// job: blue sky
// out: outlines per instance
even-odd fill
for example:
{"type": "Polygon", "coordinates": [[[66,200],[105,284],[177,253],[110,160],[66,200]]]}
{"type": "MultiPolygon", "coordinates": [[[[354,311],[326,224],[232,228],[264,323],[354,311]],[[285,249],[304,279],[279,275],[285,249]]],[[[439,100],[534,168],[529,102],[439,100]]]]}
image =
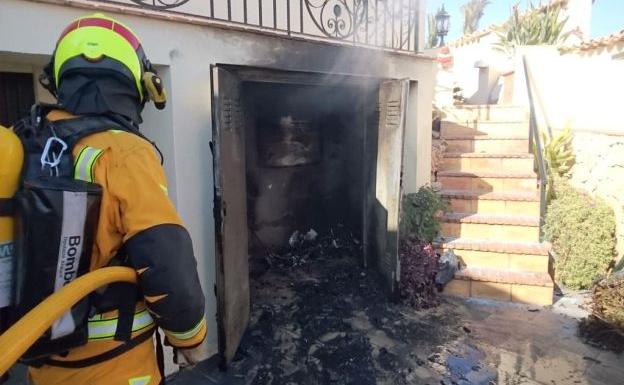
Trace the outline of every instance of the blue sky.
{"type": "MultiPolygon", "coordinates": [[[[591,37],[601,37],[624,29],[624,0],[595,0],[592,11],[591,37]]],[[[462,35],[463,19],[460,12],[460,7],[469,0],[425,0],[427,4],[427,13],[435,13],[440,6],[444,3],[446,9],[451,16],[450,22],[451,24],[449,34],[446,41],[451,41],[462,35]]],[[[528,0],[490,0],[490,4],[485,8],[484,15],[480,22],[479,27],[481,29],[491,24],[502,22],[508,18],[511,6],[518,3],[522,5],[526,6],[528,0]]],[[[538,4],[540,0],[534,0],[533,3],[538,4]]]]}

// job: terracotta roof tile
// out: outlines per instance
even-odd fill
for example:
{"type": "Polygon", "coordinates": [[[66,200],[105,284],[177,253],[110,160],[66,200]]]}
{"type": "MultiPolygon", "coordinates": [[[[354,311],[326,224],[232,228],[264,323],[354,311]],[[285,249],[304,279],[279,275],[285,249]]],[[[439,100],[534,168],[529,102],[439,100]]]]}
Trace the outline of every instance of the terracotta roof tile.
{"type": "Polygon", "coordinates": [[[582,51],[588,51],[598,49],[605,47],[610,47],[616,44],[624,41],[624,28],[622,30],[616,33],[604,37],[588,40],[575,45],[569,46],[565,46],[560,48],[560,52],[565,53],[575,52],[582,51]]]}

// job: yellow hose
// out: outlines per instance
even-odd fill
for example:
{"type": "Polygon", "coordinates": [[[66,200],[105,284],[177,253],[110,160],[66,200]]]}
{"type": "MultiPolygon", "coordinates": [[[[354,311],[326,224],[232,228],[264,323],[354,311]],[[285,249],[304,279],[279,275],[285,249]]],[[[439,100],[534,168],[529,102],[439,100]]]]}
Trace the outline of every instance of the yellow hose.
{"type": "Polygon", "coordinates": [[[35,307],[4,333],[0,337],[0,377],[30,348],[47,329],[69,309],[87,295],[100,287],[113,282],[124,282],[137,283],[136,271],[126,267],[107,267],[96,270],[78,278],[65,286],[35,307]]]}

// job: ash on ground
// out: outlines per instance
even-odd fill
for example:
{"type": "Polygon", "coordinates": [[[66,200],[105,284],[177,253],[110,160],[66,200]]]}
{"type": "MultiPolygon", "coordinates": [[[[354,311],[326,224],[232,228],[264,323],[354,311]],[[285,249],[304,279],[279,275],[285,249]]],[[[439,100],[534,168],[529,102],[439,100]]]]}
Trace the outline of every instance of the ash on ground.
{"type": "Polygon", "coordinates": [[[456,354],[448,349],[449,344],[466,333],[460,324],[459,316],[451,306],[442,305],[425,311],[417,311],[407,306],[390,301],[388,294],[374,270],[361,268],[361,243],[341,227],[324,236],[313,232],[293,234],[289,247],[278,254],[268,253],[250,260],[252,308],[250,324],[235,358],[228,371],[248,384],[472,384],[486,384],[494,378],[487,368],[473,365],[454,365],[452,359],[466,354],[456,354]]]}
{"type": "Polygon", "coordinates": [[[349,384],[482,385],[527,385],[550,384],[607,385],[620,384],[624,375],[624,355],[602,350],[584,343],[577,335],[578,312],[573,297],[560,297],[554,306],[542,307],[477,299],[442,298],[438,307],[418,311],[409,306],[391,302],[373,271],[361,269],[359,243],[347,236],[330,236],[318,235],[316,242],[302,242],[278,255],[262,256],[252,261],[252,318],[237,355],[226,371],[219,371],[217,356],[169,377],[166,382],[171,385],[299,385],[349,384]]]}

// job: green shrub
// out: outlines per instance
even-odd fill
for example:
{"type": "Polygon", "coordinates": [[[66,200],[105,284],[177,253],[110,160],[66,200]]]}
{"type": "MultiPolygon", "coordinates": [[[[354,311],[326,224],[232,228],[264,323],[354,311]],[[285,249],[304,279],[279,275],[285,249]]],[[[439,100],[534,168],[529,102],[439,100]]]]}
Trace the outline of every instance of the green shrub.
{"type": "Polygon", "coordinates": [[[545,219],[544,232],[546,239],[552,243],[555,262],[555,269],[556,279],[571,288],[578,289],[590,287],[595,280],[606,272],[615,255],[615,219],[613,211],[606,203],[599,199],[593,199],[571,187],[564,179],[557,179],[554,184],[554,195],[548,207],[545,219]]]}
{"type": "Polygon", "coordinates": [[[447,204],[437,192],[432,187],[421,187],[417,193],[407,194],[403,197],[400,225],[400,233],[402,237],[407,237],[415,239],[419,241],[432,242],[439,232],[441,224],[440,215],[447,208],[447,204]]]}

